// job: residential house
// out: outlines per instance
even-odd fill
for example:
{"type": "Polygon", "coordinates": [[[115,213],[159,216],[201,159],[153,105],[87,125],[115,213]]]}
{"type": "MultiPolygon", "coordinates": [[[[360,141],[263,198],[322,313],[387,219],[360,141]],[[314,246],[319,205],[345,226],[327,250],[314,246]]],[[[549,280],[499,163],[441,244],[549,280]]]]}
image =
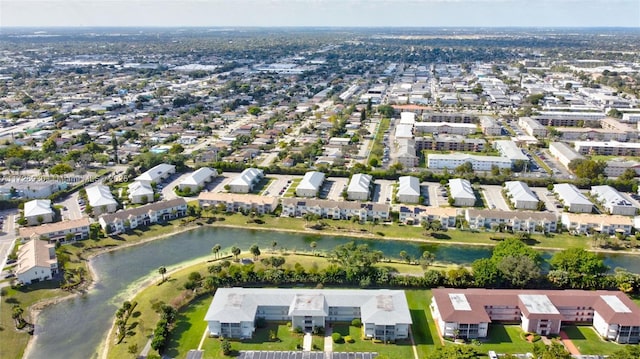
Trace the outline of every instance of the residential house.
{"type": "Polygon", "coordinates": [[[207,183],[211,182],[213,178],[217,176],[217,170],[206,167],[202,167],[194,172],[188,175],[179,183],[178,187],[180,191],[184,191],[188,188],[191,193],[196,193],[202,189],[205,185],[207,183]]]}
{"type": "Polygon", "coordinates": [[[339,202],[330,200],[310,199],[282,198],[282,216],[293,217],[301,217],[307,214],[312,214],[321,218],[336,219],[350,219],[354,217],[358,218],[362,222],[367,221],[388,220],[390,215],[390,209],[389,205],[385,204],[355,201],[351,202],[339,202]]]}
{"type": "Polygon", "coordinates": [[[450,195],[453,200],[453,205],[459,207],[470,207],[474,206],[476,201],[476,197],[470,182],[465,179],[450,179],[448,183],[449,183],[449,189],[450,195]]]}
{"type": "Polygon", "coordinates": [[[418,203],[420,199],[421,192],[420,191],[420,182],[417,177],[409,176],[400,176],[399,179],[399,183],[398,190],[396,195],[398,202],[405,203],[418,203]]]}
{"type": "Polygon", "coordinates": [[[601,186],[592,186],[590,193],[592,197],[602,204],[603,207],[607,210],[609,214],[616,215],[634,216],[637,212],[638,209],[627,199],[620,194],[617,190],[612,187],[607,185],[601,186]]]}
{"type": "Polygon", "coordinates": [[[540,202],[536,195],[531,190],[527,184],[523,182],[519,181],[508,181],[504,183],[506,193],[509,200],[515,209],[526,209],[533,210],[537,210],[540,202]]]}
{"type": "Polygon", "coordinates": [[[89,235],[90,227],[90,222],[88,218],[79,218],[81,219],[70,220],[46,224],[40,226],[20,228],[19,235],[23,240],[30,239],[45,239],[51,242],[57,242],[64,243],[87,239],[89,235]]]}
{"type": "Polygon", "coordinates": [[[91,206],[93,215],[97,216],[104,213],[114,213],[117,209],[118,203],[114,198],[108,186],[99,184],[86,188],[86,193],[88,201],[89,206],[91,206]]]}
{"type": "Polygon", "coordinates": [[[18,280],[24,284],[29,284],[46,280],[50,280],[58,271],[58,265],[55,250],[55,246],[39,239],[31,239],[25,243],[19,248],[17,253],[18,257],[16,266],[14,271],[18,280]]]}
{"type": "Polygon", "coordinates": [[[278,197],[263,196],[251,194],[221,193],[207,192],[201,192],[198,197],[198,201],[201,208],[213,208],[223,204],[226,212],[249,212],[254,210],[259,214],[264,214],[273,212],[278,205],[278,197]]]}
{"type": "Polygon", "coordinates": [[[174,165],[168,164],[163,163],[153,167],[134,179],[136,181],[141,182],[145,182],[148,184],[154,183],[159,184],[161,183],[175,173],[176,169],[174,165]]]}
{"type": "Polygon", "coordinates": [[[359,200],[364,201],[368,200],[370,195],[371,189],[373,185],[373,176],[366,174],[354,174],[352,177],[347,189],[347,198],[350,200],[359,200]]]}
{"type": "Polygon", "coordinates": [[[325,174],[321,172],[311,171],[306,173],[296,188],[296,195],[300,197],[317,197],[320,189],[324,182],[325,178],[325,174]]]}
{"type": "Polygon", "coordinates": [[[595,232],[603,233],[608,235],[612,235],[619,233],[626,235],[631,234],[632,229],[634,226],[633,218],[628,216],[614,215],[604,215],[568,213],[563,213],[561,219],[563,226],[568,230],[577,234],[587,234],[595,232]]]}
{"type": "Polygon", "coordinates": [[[138,204],[144,204],[155,201],[154,190],[149,182],[143,181],[136,181],[128,185],[127,194],[129,199],[131,203],[138,204]]]}
{"type": "Polygon", "coordinates": [[[593,208],[593,203],[585,196],[574,185],[565,183],[555,184],[553,190],[561,201],[565,207],[569,212],[578,213],[591,213],[593,208]]]}
{"type": "Polygon", "coordinates": [[[557,231],[558,219],[555,214],[546,212],[510,211],[491,210],[481,209],[467,209],[465,213],[465,218],[471,229],[490,229],[495,230],[503,226],[505,230],[511,230],[515,232],[540,233],[544,232],[549,233],[557,231]]]}
{"type": "Polygon", "coordinates": [[[171,199],[173,200],[162,201],[137,207],[119,211],[115,213],[101,215],[98,221],[105,232],[112,234],[124,233],[127,230],[151,225],[152,224],[178,218],[186,215],[187,209],[187,202],[182,198],[171,199]]]}
{"type": "Polygon", "coordinates": [[[37,199],[25,203],[24,206],[23,216],[26,221],[27,225],[36,225],[45,223],[49,223],[53,221],[54,213],[51,207],[51,200],[45,199],[37,199]]]}
{"type": "Polygon", "coordinates": [[[233,179],[229,184],[229,191],[235,193],[248,193],[252,191],[257,184],[261,181],[264,176],[264,172],[262,170],[255,168],[247,168],[240,174],[233,179]]]}

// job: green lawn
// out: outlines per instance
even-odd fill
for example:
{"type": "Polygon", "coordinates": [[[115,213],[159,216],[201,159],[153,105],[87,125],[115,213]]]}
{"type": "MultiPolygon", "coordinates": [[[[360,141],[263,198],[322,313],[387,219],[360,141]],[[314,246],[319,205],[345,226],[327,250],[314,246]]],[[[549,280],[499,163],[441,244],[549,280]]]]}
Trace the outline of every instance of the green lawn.
{"type": "Polygon", "coordinates": [[[417,350],[420,358],[427,358],[433,350],[441,346],[441,343],[435,323],[431,315],[429,307],[432,296],[430,290],[405,290],[405,292],[413,323],[412,326],[412,331],[417,350]]]}
{"type": "Polygon", "coordinates": [[[39,301],[49,299],[67,294],[67,293],[57,288],[58,282],[47,281],[25,286],[14,288],[8,287],[2,288],[2,310],[0,314],[0,358],[21,358],[28,342],[31,336],[25,332],[17,331],[15,327],[14,321],[11,316],[14,305],[19,305],[24,311],[23,317],[27,322],[31,322],[27,312],[27,308],[39,301]]]}
{"type": "Polygon", "coordinates": [[[521,337],[523,331],[519,325],[506,325],[494,323],[490,323],[489,327],[487,340],[482,340],[481,352],[486,352],[490,350],[493,350],[499,353],[507,353],[511,354],[531,352],[533,345],[521,337]]]}
{"type": "Polygon", "coordinates": [[[592,355],[609,355],[618,350],[624,348],[624,346],[616,343],[602,340],[600,337],[591,326],[579,326],[571,325],[569,326],[563,326],[562,329],[572,341],[576,347],[577,347],[581,354],[587,355],[591,354],[592,355]]]}
{"type": "Polygon", "coordinates": [[[370,340],[366,340],[362,338],[362,328],[351,326],[347,323],[343,324],[333,324],[333,332],[338,332],[344,337],[348,335],[352,337],[355,343],[348,343],[346,342],[333,344],[333,352],[376,352],[382,355],[385,355],[390,358],[413,358],[413,353],[410,340],[406,340],[398,341],[394,344],[375,343],[370,340]]]}

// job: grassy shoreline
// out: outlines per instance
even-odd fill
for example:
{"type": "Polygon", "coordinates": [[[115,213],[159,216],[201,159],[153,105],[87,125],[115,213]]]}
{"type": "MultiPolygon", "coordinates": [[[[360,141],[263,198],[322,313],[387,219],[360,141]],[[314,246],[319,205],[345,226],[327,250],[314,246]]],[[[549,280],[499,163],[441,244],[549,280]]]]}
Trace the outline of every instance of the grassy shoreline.
{"type": "MultiPolygon", "coordinates": [[[[436,233],[446,236],[446,239],[437,239],[432,236],[426,237],[421,227],[413,226],[360,224],[347,221],[325,220],[331,228],[323,230],[312,230],[306,227],[307,223],[303,219],[293,218],[264,216],[262,224],[246,222],[250,218],[240,214],[220,216],[226,220],[207,224],[197,225],[193,222],[185,224],[184,220],[177,220],[165,226],[155,225],[144,231],[139,230],[116,239],[108,237],[97,241],[85,240],[72,250],[74,265],[85,266],[88,271],[88,291],[92,288],[100,278],[91,265],[91,259],[102,254],[187,232],[202,226],[245,229],[304,234],[310,233],[326,236],[340,236],[363,239],[406,241],[431,244],[482,246],[491,247],[500,243],[490,238],[495,237],[508,238],[510,234],[490,232],[475,232],[455,230],[436,233]]],[[[580,247],[596,253],[612,253],[634,255],[640,254],[638,250],[613,250],[598,248],[591,248],[589,239],[582,236],[573,236],[566,234],[556,234],[549,238],[534,235],[532,247],[539,250],[556,251],[574,247],[580,247]],[[551,245],[544,245],[546,241],[551,245]]],[[[48,305],[56,304],[80,294],[79,292],[62,292],[51,296],[46,295],[29,304],[25,311],[35,324],[40,310],[48,305]]],[[[0,332],[0,338],[4,342],[14,343],[15,350],[10,350],[9,353],[27,353],[33,340],[30,337],[25,345],[23,340],[13,340],[14,335],[8,336],[7,332],[16,332],[10,323],[2,322],[7,328],[0,332]]],[[[3,313],[7,313],[9,305],[4,305],[3,313]]]]}

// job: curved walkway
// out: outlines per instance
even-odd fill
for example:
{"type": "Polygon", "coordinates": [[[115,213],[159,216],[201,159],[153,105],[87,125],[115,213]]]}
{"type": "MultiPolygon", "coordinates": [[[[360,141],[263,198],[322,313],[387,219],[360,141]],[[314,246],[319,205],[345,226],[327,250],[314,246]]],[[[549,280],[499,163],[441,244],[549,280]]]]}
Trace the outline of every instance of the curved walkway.
{"type": "Polygon", "coordinates": [[[575,345],[569,337],[568,337],[564,331],[560,331],[559,335],[565,347],[572,355],[576,356],[580,356],[581,354],[577,347],[575,345]]]}

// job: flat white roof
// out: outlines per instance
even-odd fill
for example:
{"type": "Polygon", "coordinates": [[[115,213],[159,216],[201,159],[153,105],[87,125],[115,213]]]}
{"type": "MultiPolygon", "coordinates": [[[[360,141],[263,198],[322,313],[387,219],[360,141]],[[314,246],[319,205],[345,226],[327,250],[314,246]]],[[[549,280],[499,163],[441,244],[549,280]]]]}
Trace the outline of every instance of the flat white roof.
{"type": "Polygon", "coordinates": [[[615,311],[617,313],[632,313],[631,309],[626,306],[617,296],[611,295],[601,295],[601,297],[609,307],[615,311]]]}
{"type": "Polygon", "coordinates": [[[465,295],[466,294],[456,293],[449,293],[449,298],[451,302],[451,303],[455,310],[470,311],[471,311],[471,307],[465,295]]]}
{"type": "Polygon", "coordinates": [[[521,294],[517,296],[523,303],[527,309],[529,313],[534,314],[560,314],[558,310],[546,295],[530,294],[521,294]]]}

